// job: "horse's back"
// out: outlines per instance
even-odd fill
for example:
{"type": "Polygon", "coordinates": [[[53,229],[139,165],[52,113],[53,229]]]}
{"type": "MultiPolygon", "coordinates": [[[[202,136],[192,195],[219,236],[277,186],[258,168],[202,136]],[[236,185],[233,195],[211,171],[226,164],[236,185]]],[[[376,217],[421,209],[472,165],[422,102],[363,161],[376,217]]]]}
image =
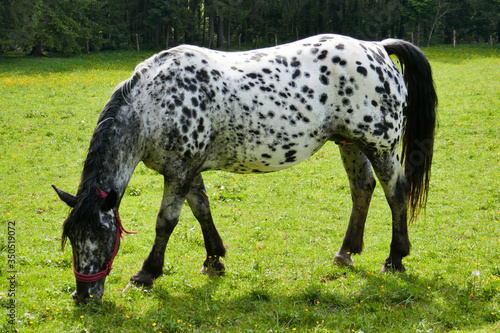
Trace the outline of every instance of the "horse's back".
{"type": "Polygon", "coordinates": [[[288,167],[309,157],[327,141],[339,137],[377,149],[393,149],[399,142],[403,122],[402,111],[406,96],[406,90],[402,76],[380,43],[365,42],[338,35],[320,35],[296,42],[275,47],[243,52],[220,52],[192,46],[180,46],[152,57],[137,67],[137,72],[142,74],[141,86],[131,100],[143,113],[154,142],[150,155],[164,155],[163,159],[180,158],[188,159],[199,158],[201,169],[222,169],[235,172],[269,172],[288,167]]]}

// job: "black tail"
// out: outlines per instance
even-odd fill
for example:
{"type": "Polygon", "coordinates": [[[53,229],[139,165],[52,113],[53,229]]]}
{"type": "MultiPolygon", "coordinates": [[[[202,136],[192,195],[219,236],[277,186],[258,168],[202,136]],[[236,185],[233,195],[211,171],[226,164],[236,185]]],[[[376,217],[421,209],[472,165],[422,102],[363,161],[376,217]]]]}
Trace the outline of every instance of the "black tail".
{"type": "Polygon", "coordinates": [[[406,177],[409,184],[409,193],[408,204],[410,211],[410,216],[412,220],[417,217],[421,209],[425,207],[427,200],[432,160],[433,156],[434,136],[436,121],[437,96],[434,87],[431,68],[429,63],[422,51],[412,44],[401,40],[389,39],[381,42],[389,55],[396,55],[399,59],[408,91],[407,107],[404,111],[405,123],[402,144],[402,151],[401,162],[404,166],[406,177]]]}

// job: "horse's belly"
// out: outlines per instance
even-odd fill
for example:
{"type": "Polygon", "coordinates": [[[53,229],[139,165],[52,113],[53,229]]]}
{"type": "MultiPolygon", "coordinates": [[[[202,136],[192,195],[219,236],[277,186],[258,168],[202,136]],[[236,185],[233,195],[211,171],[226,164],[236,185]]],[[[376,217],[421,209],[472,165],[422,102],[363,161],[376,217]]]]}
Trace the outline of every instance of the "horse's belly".
{"type": "Polygon", "coordinates": [[[213,168],[236,173],[262,173],[273,172],[288,168],[305,160],[311,156],[322,147],[326,140],[307,140],[309,141],[282,142],[278,144],[271,141],[266,144],[249,144],[245,147],[241,146],[237,149],[229,149],[224,153],[220,154],[216,160],[213,168]]]}

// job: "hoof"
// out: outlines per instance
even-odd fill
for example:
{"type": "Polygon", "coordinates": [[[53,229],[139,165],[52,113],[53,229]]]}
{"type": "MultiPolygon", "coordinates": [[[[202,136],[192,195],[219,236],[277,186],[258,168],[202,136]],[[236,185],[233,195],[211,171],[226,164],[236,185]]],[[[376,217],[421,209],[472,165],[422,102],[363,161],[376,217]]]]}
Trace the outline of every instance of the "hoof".
{"type": "Polygon", "coordinates": [[[154,283],[154,280],[151,275],[146,273],[138,272],[138,273],[132,276],[129,283],[125,289],[126,290],[130,288],[131,287],[136,287],[144,290],[148,290],[152,288],[154,283]]]}
{"type": "Polygon", "coordinates": [[[351,255],[346,252],[343,252],[339,251],[334,257],[334,263],[340,266],[352,266],[354,262],[353,261],[351,257],[351,255]]]}
{"type": "Polygon", "coordinates": [[[207,275],[211,278],[216,277],[223,277],[225,274],[225,267],[222,263],[218,262],[216,263],[208,266],[206,264],[199,273],[207,275]]]}
{"type": "Polygon", "coordinates": [[[389,273],[397,273],[397,272],[401,273],[406,271],[406,269],[404,266],[401,262],[397,263],[393,263],[392,259],[390,257],[386,259],[386,261],[382,267],[381,272],[384,273],[388,272],[389,273]]]}

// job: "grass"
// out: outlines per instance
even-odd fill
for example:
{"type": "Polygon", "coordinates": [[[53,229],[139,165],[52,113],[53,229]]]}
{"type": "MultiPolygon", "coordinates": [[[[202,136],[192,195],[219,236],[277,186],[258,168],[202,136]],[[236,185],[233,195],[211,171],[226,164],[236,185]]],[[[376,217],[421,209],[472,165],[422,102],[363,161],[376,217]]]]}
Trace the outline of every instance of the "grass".
{"type": "Polygon", "coordinates": [[[90,139],[100,111],[116,85],[128,77],[137,63],[150,55],[145,53],[108,53],[61,59],[0,58],[0,236],[2,240],[0,264],[0,326],[2,331],[41,332],[290,332],[492,332],[500,329],[500,153],[499,145],[500,111],[500,50],[471,46],[454,49],[442,46],[424,49],[432,64],[439,97],[439,120],[430,196],[426,216],[409,226],[413,252],[404,260],[408,272],[401,274],[380,274],[379,270],[388,253],[391,231],[389,210],[380,186],[376,188],[367,223],[364,254],[355,258],[354,268],[343,268],[332,265],[333,256],[341,245],[350,211],[349,185],[335,145],[328,144],[309,160],[293,168],[275,174],[246,176],[219,172],[206,172],[205,178],[217,226],[228,248],[226,277],[211,279],[198,273],[205,253],[200,228],[186,205],[167,249],[164,274],[149,292],[136,290],[122,291],[149,252],[154,236],[154,221],[162,195],[162,178],[142,165],[135,172],[120,211],[125,228],[138,231],[138,235],[127,235],[108,278],[103,303],[76,307],[70,295],[76,286],[71,267],[71,248],[60,251],[61,225],[69,210],[54,194],[50,183],[75,193],[90,139]],[[8,253],[12,243],[15,247],[15,288],[10,287],[8,253]],[[12,298],[15,302],[15,324],[8,323],[12,298]],[[15,223],[15,236],[9,240],[9,222],[15,223]]]}

